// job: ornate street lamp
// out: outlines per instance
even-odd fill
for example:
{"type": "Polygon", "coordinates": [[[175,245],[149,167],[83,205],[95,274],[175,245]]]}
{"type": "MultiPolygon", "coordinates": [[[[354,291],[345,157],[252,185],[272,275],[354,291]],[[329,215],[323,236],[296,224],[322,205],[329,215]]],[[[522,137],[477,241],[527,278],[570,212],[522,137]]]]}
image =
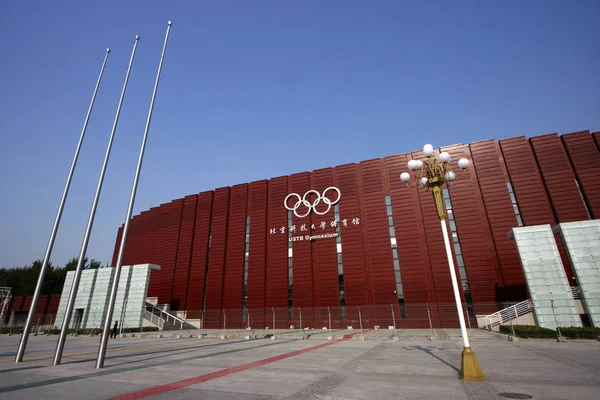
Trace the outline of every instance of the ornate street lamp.
{"type": "MultiPolygon", "coordinates": [[[[427,157],[427,161],[413,160],[408,161],[408,168],[414,172],[414,186],[421,185],[427,190],[432,190],[438,216],[440,218],[443,236],[449,265],[452,284],[464,346],[462,354],[460,378],[469,381],[486,381],[486,378],[473,351],[470,346],[460,296],[452,254],[446,224],[447,215],[442,187],[445,183],[448,187],[456,177],[449,164],[451,160],[450,154],[442,151],[436,158],[433,146],[427,143],[423,148],[423,153],[427,157]]],[[[469,166],[469,160],[462,158],[458,161],[458,166],[462,169],[464,174],[469,166]]],[[[410,187],[411,174],[403,171],[399,178],[410,187]]]]}

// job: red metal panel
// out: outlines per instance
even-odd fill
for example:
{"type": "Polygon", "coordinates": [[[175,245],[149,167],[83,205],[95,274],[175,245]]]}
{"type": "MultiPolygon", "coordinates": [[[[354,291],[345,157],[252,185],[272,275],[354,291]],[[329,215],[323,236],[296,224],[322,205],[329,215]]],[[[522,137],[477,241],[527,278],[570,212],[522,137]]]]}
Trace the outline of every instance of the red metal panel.
{"type": "Polygon", "coordinates": [[[194,231],[197,200],[197,195],[193,195],[184,197],[183,209],[181,217],[181,221],[179,234],[177,256],[173,282],[171,306],[171,310],[187,310],[186,300],[190,269],[190,262],[194,231]]]}
{"type": "Polygon", "coordinates": [[[500,145],[509,175],[522,217],[524,224],[527,226],[543,224],[550,224],[554,226],[556,222],[552,208],[547,194],[531,148],[526,138],[522,136],[499,141],[500,145]]]}
{"type": "MultiPolygon", "coordinates": [[[[503,285],[503,283],[497,256],[479,186],[476,170],[472,169],[463,175],[457,163],[460,158],[472,159],[469,148],[463,145],[456,145],[440,149],[449,153],[452,158],[450,165],[459,175],[449,188],[450,198],[463,258],[473,302],[481,303],[477,311],[482,314],[488,314],[496,311],[496,307],[491,305],[495,300],[495,292],[497,284],[503,285]]],[[[458,265],[454,246],[451,245],[458,277],[458,265]]],[[[507,196],[506,184],[504,188],[507,196]]]]}
{"type": "MultiPolygon", "coordinates": [[[[407,164],[409,159],[406,154],[386,157],[385,161],[392,203],[392,210],[400,264],[400,268],[404,298],[407,305],[414,305],[407,308],[408,327],[414,327],[422,325],[427,319],[427,309],[425,305],[437,302],[428,252],[420,249],[427,249],[427,244],[417,190],[421,189],[408,187],[399,179],[400,173],[408,171],[407,164]]],[[[397,324],[401,321],[400,316],[396,313],[397,324]]]]}
{"type": "MultiPolygon", "coordinates": [[[[337,265],[336,238],[324,238],[315,240],[311,243],[312,249],[312,259],[314,295],[314,303],[316,307],[339,306],[339,291],[337,265]]],[[[330,206],[329,211],[322,215],[311,212],[310,225],[315,224],[315,229],[312,234],[336,234],[336,227],[331,225],[335,219],[334,206],[330,206]]],[[[317,191],[322,195],[327,188],[333,186],[333,179],[331,167],[314,171],[310,175],[311,181],[310,188],[317,191]]],[[[322,213],[327,210],[327,205],[324,201],[320,201],[316,208],[318,212],[322,213]]],[[[329,190],[326,195],[328,199],[335,200],[338,196],[334,190],[329,190]]],[[[313,202],[316,196],[311,196],[309,201],[313,202]]],[[[307,223],[302,219],[298,219],[298,223],[307,223]]],[[[296,235],[302,235],[304,232],[297,232],[296,235]]],[[[319,316],[318,321],[323,321],[319,316]]],[[[294,246],[298,243],[294,241],[294,246]]],[[[297,230],[300,226],[296,225],[297,230]]]]}
{"type": "MultiPolygon", "coordinates": [[[[217,312],[222,309],[225,254],[227,238],[227,222],[229,206],[230,187],[215,189],[212,216],[212,222],[210,244],[210,250],[208,271],[207,276],[205,302],[207,310],[218,311],[212,315],[221,315],[217,312]]],[[[220,319],[215,321],[211,320],[205,327],[212,328],[219,326],[224,322],[220,319]]]]}
{"type": "MultiPolygon", "coordinates": [[[[302,313],[303,321],[303,326],[314,327],[313,323],[314,317],[311,311],[314,304],[313,278],[312,261],[312,250],[310,241],[297,241],[292,243],[292,248],[293,254],[292,258],[293,282],[292,286],[293,306],[295,310],[305,308],[302,313]]],[[[308,172],[291,175],[288,181],[288,193],[297,193],[302,197],[307,191],[311,189],[310,176],[308,172]]],[[[292,225],[299,229],[302,224],[314,223],[314,214],[312,211],[310,216],[299,218],[293,214],[292,218],[292,225]]],[[[287,227],[285,235],[287,239],[289,226],[287,227]]],[[[282,201],[279,206],[285,209],[282,201]]],[[[294,201],[290,200],[290,205],[294,201]]],[[[318,233],[315,229],[314,233],[318,233]]]]}
{"type": "Polygon", "coordinates": [[[213,195],[212,190],[198,194],[197,202],[192,251],[190,265],[189,280],[187,294],[187,302],[188,318],[195,319],[201,318],[201,312],[203,305],[205,282],[205,278],[208,265],[209,247],[209,240],[211,229],[211,218],[213,195]]]}
{"type": "Polygon", "coordinates": [[[388,220],[385,201],[385,197],[388,193],[387,176],[384,169],[384,160],[377,159],[361,162],[358,167],[363,210],[360,222],[364,239],[364,250],[368,248],[367,263],[367,273],[373,300],[371,304],[388,306],[375,308],[375,313],[370,313],[366,318],[364,311],[362,317],[367,319],[372,324],[377,325],[391,319],[390,311],[387,307],[392,304],[397,304],[396,288],[388,220]]]}
{"type": "MultiPolygon", "coordinates": [[[[311,251],[312,274],[313,280],[311,284],[313,288],[315,311],[313,315],[313,327],[328,326],[328,313],[327,306],[339,307],[340,301],[339,293],[340,288],[338,279],[336,237],[316,239],[310,243],[311,251]]],[[[334,205],[329,206],[329,211],[327,211],[328,206],[322,199],[316,206],[317,212],[312,211],[310,218],[297,219],[299,224],[307,224],[308,232],[297,231],[294,236],[302,237],[311,232],[315,235],[322,234],[336,234],[334,205]],[[315,230],[310,231],[314,223],[315,230]],[[320,215],[316,212],[325,214],[320,215]]],[[[332,168],[327,168],[310,172],[310,188],[319,192],[320,195],[324,195],[326,189],[333,186],[332,168]]],[[[330,200],[335,201],[338,197],[336,190],[328,190],[325,196],[330,200]]],[[[294,242],[294,255],[297,256],[297,249],[307,241],[294,242]]],[[[316,194],[310,196],[308,200],[312,203],[317,198],[316,194]]],[[[295,224],[297,230],[303,226],[295,224]]],[[[304,192],[298,192],[302,197],[304,192]]]]}
{"type": "Polygon", "coordinates": [[[275,310],[277,316],[276,321],[277,327],[284,327],[289,326],[288,315],[287,311],[288,305],[288,239],[286,235],[278,233],[280,228],[286,228],[287,224],[287,211],[283,205],[284,200],[288,193],[288,176],[274,178],[268,181],[268,211],[266,267],[266,306],[275,310]]]}
{"type": "Polygon", "coordinates": [[[47,310],[46,309],[47,315],[52,315],[51,321],[53,321],[57,314],[61,295],[59,294],[55,294],[51,295],[49,300],[47,310]]]}
{"type": "Polygon", "coordinates": [[[555,134],[550,134],[531,138],[530,140],[548,192],[559,223],[566,222],[585,220],[589,219],[585,206],[578,191],[575,179],[575,175],[568,158],[560,138],[555,134]]]}
{"type": "Polygon", "coordinates": [[[247,212],[248,186],[247,184],[232,186],[230,193],[230,201],[229,214],[227,224],[227,239],[225,263],[224,278],[223,301],[223,308],[231,311],[228,315],[228,326],[233,327],[242,327],[242,302],[244,270],[245,248],[245,233],[247,212]]]}
{"type": "Polygon", "coordinates": [[[119,229],[118,227],[117,237],[115,243],[113,255],[111,263],[111,266],[116,266],[117,262],[118,254],[120,249],[120,245],[122,238],[123,228],[123,224],[119,229]]]}
{"type": "Polygon", "coordinates": [[[183,207],[183,199],[177,199],[166,205],[163,205],[164,209],[162,219],[161,227],[158,232],[158,241],[159,241],[161,260],[159,264],[161,266],[160,277],[161,275],[158,291],[158,300],[159,304],[170,304],[172,299],[172,289],[174,272],[177,253],[177,244],[181,219],[181,214],[183,207]]]}
{"type": "Polygon", "coordinates": [[[11,311],[9,312],[16,312],[21,311],[25,297],[23,296],[14,296],[12,299],[11,305],[9,310],[11,311]]]}
{"type": "Polygon", "coordinates": [[[248,262],[247,303],[247,307],[251,312],[251,326],[261,327],[273,325],[268,323],[265,324],[266,274],[266,239],[268,230],[267,221],[267,216],[268,182],[265,180],[250,183],[249,188],[249,198],[248,213],[250,217],[249,257],[248,262]]]}
{"type": "Polygon", "coordinates": [[[473,168],[478,178],[479,186],[487,212],[487,217],[493,238],[498,262],[496,266],[496,278],[501,286],[508,285],[526,285],[518,254],[514,241],[508,239],[508,232],[513,228],[518,226],[515,212],[512,205],[507,185],[509,178],[504,166],[504,161],[497,145],[492,139],[471,144],[470,148],[473,160],[473,168]]]}
{"type": "MultiPolygon", "coordinates": [[[[514,138],[499,141],[517,202],[525,226],[549,224],[553,227],[557,224],[553,209],[536,162],[532,148],[527,140],[523,136],[514,138]]],[[[555,237],[568,279],[572,283],[573,272],[560,236],[555,237]]]]}
{"type": "Polygon", "coordinates": [[[351,224],[352,218],[361,218],[361,207],[358,183],[357,167],[354,163],[341,166],[337,166],[333,171],[335,185],[340,191],[342,196],[339,202],[340,216],[340,231],[342,247],[342,257],[344,272],[344,284],[346,307],[352,311],[356,306],[369,304],[367,294],[367,280],[363,247],[363,239],[361,226],[355,226],[351,224]],[[349,222],[348,226],[344,226],[342,220],[349,222]]]}
{"type": "Polygon", "coordinates": [[[21,311],[29,311],[33,300],[33,296],[26,296],[24,299],[21,309],[21,311]]]}
{"type": "MultiPolygon", "coordinates": [[[[148,227],[152,230],[151,241],[148,245],[148,252],[150,255],[150,263],[152,263],[160,266],[162,261],[162,254],[159,250],[161,248],[159,232],[160,224],[162,220],[162,215],[163,209],[160,207],[154,207],[149,210],[148,217],[148,227]]],[[[154,271],[151,275],[148,292],[148,297],[157,297],[159,292],[161,277],[161,271],[154,271]]]]}
{"type": "Polygon", "coordinates": [[[600,175],[600,152],[595,144],[593,136],[587,131],[583,131],[562,135],[561,138],[568,152],[570,159],[575,171],[582,193],[586,200],[592,218],[600,218],[600,181],[598,178],[600,175]]]}
{"type": "Polygon", "coordinates": [[[592,135],[596,144],[597,147],[600,148],[600,132],[594,132],[592,135]]]}
{"type": "MultiPolygon", "coordinates": [[[[50,295],[40,295],[36,307],[35,313],[39,315],[41,315],[45,314],[47,306],[50,299],[50,295]]],[[[28,305],[31,306],[31,303],[28,305]]]]}

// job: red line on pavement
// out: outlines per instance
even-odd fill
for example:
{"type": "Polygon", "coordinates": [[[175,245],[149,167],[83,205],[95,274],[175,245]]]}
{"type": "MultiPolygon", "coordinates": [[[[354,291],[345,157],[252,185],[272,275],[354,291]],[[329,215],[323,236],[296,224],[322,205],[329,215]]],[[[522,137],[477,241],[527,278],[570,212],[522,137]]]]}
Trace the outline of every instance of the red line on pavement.
{"type": "Polygon", "coordinates": [[[136,400],[164,393],[200,383],[261,366],[322,348],[344,341],[350,340],[353,335],[347,335],[342,339],[336,341],[332,341],[324,343],[307,348],[264,359],[234,367],[174,382],[118,396],[106,400],[136,400]]]}

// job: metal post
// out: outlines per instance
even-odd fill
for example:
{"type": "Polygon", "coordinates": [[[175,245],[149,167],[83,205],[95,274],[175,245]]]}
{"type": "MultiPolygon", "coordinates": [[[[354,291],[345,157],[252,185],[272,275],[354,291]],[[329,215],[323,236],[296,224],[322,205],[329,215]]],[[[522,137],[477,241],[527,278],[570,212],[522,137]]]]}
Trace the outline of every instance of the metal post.
{"type": "MultiPolygon", "coordinates": [[[[394,311],[393,306],[393,304],[390,304],[391,308],[391,310],[393,322],[394,332],[396,329],[396,324],[394,311]]],[[[394,333],[395,335],[395,332],[394,333]]]]}
{"type": "Polygon", "coordinates": [[[562,335],[560,329],[560,328],[556,315],[554,308],[554,299],[551,299],[551,305],[552,311],[557,328],[556,328],[558,335],[558,337],[561,337],[562,335]]]}
{"type": "Polygon", "coordinates": [[[225,335],[226,325],[226,313],[224,309],[223,311],[224,316],[223,331],[223,335],[225,335]]]}
{"type": "MultiPolygon", "coordinates": [[[[513,323],[513,318],[511,318],[510,321],[512,336],[515,337],[517,337],[516,336],[513,323]]],[[[513,308],[515,312],[515,319],[517,315],[516,310],[516,309],[513,305],[513,308]]],[[[508,308],[509,302],[506,302],[506,308],[508,308]]]]}
{"type": "Polygon", "coordinates": [[[42,264],[25,326],[20,341],[15,359],[16,364],[21,362],[27,345],[29,330],[32,324],[34,314],[36,309],[47,268],[60,222],[73,175],[77,162],[79,154],[88,124],[99,87],[104,71],[108,56],[110,53],[110,49],[106,49],[105,56],[86,116],[67,179],[59,205],[42,264]]]}
{"type": "Polygon", "coordinates": [[[302,319],[301,308],[298,308],[299,312],[299,317],[300,331],[301,329],[303,333],[304,331],[302,327],[302,319]]]}
{"type": "Polygon", "coordinates": [[[361,335],[364,335],[363,325],[362,322],[362,318],[361,311],[359,306],[357,306],[359,317],[360,327],[361,331],[361,335]]]}
{"type": "Polygon", "coordinates": [[[41,316],[40,318],[38,315],[38,317],[34,333],[34,336],[37,336],[39,328],[39,324],[41,316]]]}
{"type": "Polygon", "coordinates": [[[331,313],[330,308],[331,307],[327,306],[328,312],[328,323],[329,323],[328,327],[331,332],[332,327],[331,329],[331,313]]]}
{"type": "Polygon", "coordinates": [[[441,224],[442,230],[450,272],[453,289],[459,320],[460,325],[461,333],[463,337],[463,341],[464,347],[470,347],[468,335],[466,328],[460,297],[460,294],[457,281],[454,263],[447,230],[446,223],[445,219],[441,219],[441,224]]]}
{"type": "Polygon", "coordinates": [[[200,337],[202,337],[203,325],[205,316],[204,315],[204,311],[201,310],[201,314],[200,327],[200,333],[199,331],[200,337]]]}
{"type": "Polygon", "coordinates": [[[113,143],[128,82],[139,39],[139,36],[136,36],[134,44],[117,108],[100,174],[98,181],[83,240],[78,259],[77,265],[66,306],[65,317],[63,321],[53,361],[53,365],[60,364],[68,329],[70,322],[83,269],[89,240],[95,217],[97,206],[102,189],[103,182],[113,143]]]}
{"type": "Polygon", "coordinates": [[[154,105],[167,44],[170,30],[172,24],[169,20],[164,42],[163,47],[149,109],[136,169],[128,208],[123,231],[117,262],[115,269],[114,279],[109,300],[102,339],[99,349],[96,367],[98,369],[103,367],[108,340],[108,330],[110,327],[110,322],[114,308],[125,248],[129,226],[132,215],[139,178],[148,134],[154,105]]]}
{"type": "Polygon", "coordinates": [[[120,334],[123,334],[123,326],[125,317],[126,309],[128,301],[128,298],[125,298],[124,303],[124,305],[121,311],[120,324],[120,334]]]}
{"type": "Polygon", "coordinates": [[[433,329],[431,316],[430,312],[430,308],[429,303],[426,303],[427,307],[427,311],[429,322],[430,328],[432,335],[432,337],[435,337],[434,329],[433,329]]]}
{"type": "Polygon", "coordinates": [[[471,325],[470,318],[468,311],[468,306],[466,302],[465,303],[465,313],[467,317],[467,320],[469,328],[469,332],[473,332],[472,331],[471,325]]]}
{"type": "Polygon", "coordinates": [[[275,335],[275,330],[276,318],[274,309],[272,306],[272,311],[273,327],[273,335],[275,335]]]}
{"type": "Polygon", "coordinates": [[[246,329],[249,330],[250,328],[250,318],[249,311],[250,310],[246,309],[247,317],[247,325],[246,329]]]}

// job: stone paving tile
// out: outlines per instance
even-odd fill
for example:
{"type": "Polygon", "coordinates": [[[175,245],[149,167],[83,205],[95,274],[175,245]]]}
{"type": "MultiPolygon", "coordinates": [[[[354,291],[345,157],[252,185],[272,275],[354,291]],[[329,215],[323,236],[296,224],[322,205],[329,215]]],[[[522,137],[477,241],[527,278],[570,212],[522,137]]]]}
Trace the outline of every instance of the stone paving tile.
{"type": "MultiPolygon", "coordinates": [[[[383,338],[364,341],[348,340],[272,363],[159,395],[151,398],[274,400],[286,398],[345,399],[458,399],[462,400],[499,399],[498,394],[504,392],[525,393],[544,400],[591,399],[600,397],[600,341],[570,341],[566,343],[528,340],[512,343],[502,339],[501,335],[475,331],[474,335],[482,338],[473,342],[473,348],[489,381],[484,383],[464,382],[457,377],[462,347],[460,339],[454,339],[455,330],[446,330],[449,339],[429,343],[430,330],[398,331],[401,340],[393,342],[383,338]]],[[[50,367],[51,358],[33,360],[33,356],[52,355],[57,337],[35,337],[30,339],[31,359],[21,364],[15,364],[12,359],[19,337],[0,337],[0,371],[0,399],[5,400],[29,398],[38,399],[75,398],[102,399],[192,377],[322,344],[323,340],[246,340],[151,339],[121,339],[110,344],[132,346],[119,350],[111,349],[106,368],[98,375],[93,362],[94,354],[82,354],[65,357],[63,366],[50,367]],[[36,381],[40,385],[7,392],[1,388],[36,381]],[[135,348],[140,343],[148,348],[135,348]]],[[[78,337],[68,339],[66,352],[94,353],[97,348],[97,338],[78,337]]],[[[378,330],[373,335],[389,335],[388,330],[378,330]]]]}

